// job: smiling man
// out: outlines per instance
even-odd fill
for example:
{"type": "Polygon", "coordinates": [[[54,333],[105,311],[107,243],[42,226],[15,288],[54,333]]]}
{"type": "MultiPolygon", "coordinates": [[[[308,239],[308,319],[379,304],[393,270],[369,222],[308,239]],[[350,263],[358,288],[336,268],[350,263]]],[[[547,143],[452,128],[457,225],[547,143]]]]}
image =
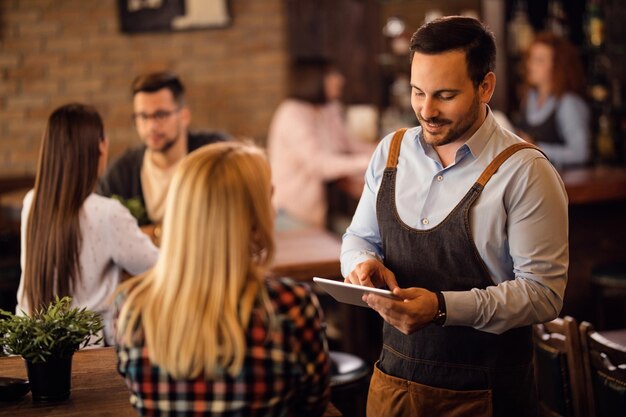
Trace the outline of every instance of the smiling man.
{"type": "MultiPolygon", "coordinates": [[[[138,133],[143,143],[140,147],[129,150],[113,163],[100,181],[99,193],[108,196],[112,196],[122,201],[138,219],[140,225],[159,224],[162,220],[165,207],[165,201],[170,181],[179,162],[190,152],[202,146],[227,139],[222,133],[189,133],[188,129],[191,119],[191,112],[185,102],[184,88],[180,80],[175,74],[168,72],[158,72],[139,76],[133,81],[132,88],[134,113],[133,118],[138,133]]],[[[147,227],[143,230],[152,235],[153,228],[147,227]]]]}
{"type": "Polygon", "coordinates": [[[372,378],[368,400],[368,415],[403,416],[533,416],[538,414],[533,382],[531,325],[556,318],[561,309],[568,268],[567,197],[559,175],[541,152],[498,125],[487,105],[495,88],[495,43],[493,35],[476,19],[448,16],[421,26],[411,40],[411,69],[412,105],[421,126],[395,132],[381,141],[366,173],[366,185],[352,222],[344,236],[341,259],[343,273],[347,281],[361,285],[390,287],[402,302],[370,294],[363,299],[384,318],[383,349],[372,378]]]}

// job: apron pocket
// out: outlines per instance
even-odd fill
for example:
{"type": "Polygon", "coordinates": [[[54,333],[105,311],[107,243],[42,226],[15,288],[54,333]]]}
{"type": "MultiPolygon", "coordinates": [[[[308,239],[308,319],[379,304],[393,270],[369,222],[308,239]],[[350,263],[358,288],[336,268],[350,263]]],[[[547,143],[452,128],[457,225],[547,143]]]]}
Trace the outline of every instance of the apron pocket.
{"type": "Polygon", "coordinates": [[[404,417],[424,417],[428,416],[449,417],[492,416],[492,390],[482,390],[460,391],[433,387],[409,381],[388,375],[381,371],[377,363],[372,377],[368,396],[367,411],[367,417],[383,416],[404,417]]]}

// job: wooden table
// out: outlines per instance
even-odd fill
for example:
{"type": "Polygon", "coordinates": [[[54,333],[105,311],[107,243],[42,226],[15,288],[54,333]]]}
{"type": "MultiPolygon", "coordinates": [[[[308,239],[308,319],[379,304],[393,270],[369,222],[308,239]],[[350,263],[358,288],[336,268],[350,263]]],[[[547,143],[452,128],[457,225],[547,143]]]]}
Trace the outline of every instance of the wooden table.
{"type": "MultiPolygon", "coordinates": [[[[74,356],[72,370],[72,384],[70,400],[55,404],[34,404],[29,394],[18,402],[6,403],[0,402],[0,416],[10,416],[14,417],[27,416],[43,416],[58,417],[109,416],[113,417],[138,416],[129,401],[129,392],[122,377],[116,372],[117,358],[114,348],[96,348],[77,352],[74,356]]],[[[26,378],[26,371],[23,360],[19,357],[0,358],[0,375],[13,377],[26,378]]],[[[323,416],[330,417],[342,416],[340,412],[331,403],[323,416]]]]}
{"type": "Polygon", "coordinates": [[[287,276],[299,280],[310,281],[314,275],[329,278],[341,278],[339,255],[342,246],[339,239],[325,230],[311,228],[307,229],[279,231],[276,235],[276,255],[272,270],[274,276],[287,276]]]}
{"type": "Polygon", "coordinates": [[[566,188],[570,204],[578,204],[595,203],[619,200],[626,200],[626,168],[622,167],[608,167],[599,166],[595,167],[564,170],[560,173],[566,188]]]}
{"type": "MultiPolygon", "coordinates": [[[[612,166],[596,166],[583,168],[566,169],[559,172],[564,183],[570,204],[598,203],[607,201],[626,200],[626,167],[612,166]]],[[[348,196],[357,201],[360,199],[363,190],[364,180],[363,176],[351,176],[337,181],[337,186],[348,196]]]]}

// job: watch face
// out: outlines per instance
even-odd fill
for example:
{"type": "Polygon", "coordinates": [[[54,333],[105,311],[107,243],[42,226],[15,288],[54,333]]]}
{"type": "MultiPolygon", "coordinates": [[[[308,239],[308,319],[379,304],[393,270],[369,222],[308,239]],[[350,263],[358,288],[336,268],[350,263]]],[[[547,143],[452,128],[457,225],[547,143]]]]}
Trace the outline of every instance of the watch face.
{"type": "Polygon", "coordinates": [[[435,316],[432,321],[433,323],[440,326],[444,324],[446,319],[446,313],[443,312],[439,310],[435,316]]]}

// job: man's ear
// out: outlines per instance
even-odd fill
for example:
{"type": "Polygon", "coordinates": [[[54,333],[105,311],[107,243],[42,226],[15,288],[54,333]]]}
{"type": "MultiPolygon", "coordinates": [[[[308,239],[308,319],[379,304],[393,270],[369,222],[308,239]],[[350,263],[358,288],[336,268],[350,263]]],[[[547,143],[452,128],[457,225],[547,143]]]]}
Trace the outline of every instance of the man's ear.
{"type": "Polygon", "coordinates": [[[496,82],[496,78],[495,73],[490,72],[485,75],[479,86],[479,91],[480,101],[485,104],[489,102],[495,90],[496,82]]]}
{"type": "Polygon", "coordinates": [[[185,105],[180,110],[180,116],[181,120],[185,126],[186,127],[188,127],[191,121],[191,113],[189,107],[185,105]]]}

